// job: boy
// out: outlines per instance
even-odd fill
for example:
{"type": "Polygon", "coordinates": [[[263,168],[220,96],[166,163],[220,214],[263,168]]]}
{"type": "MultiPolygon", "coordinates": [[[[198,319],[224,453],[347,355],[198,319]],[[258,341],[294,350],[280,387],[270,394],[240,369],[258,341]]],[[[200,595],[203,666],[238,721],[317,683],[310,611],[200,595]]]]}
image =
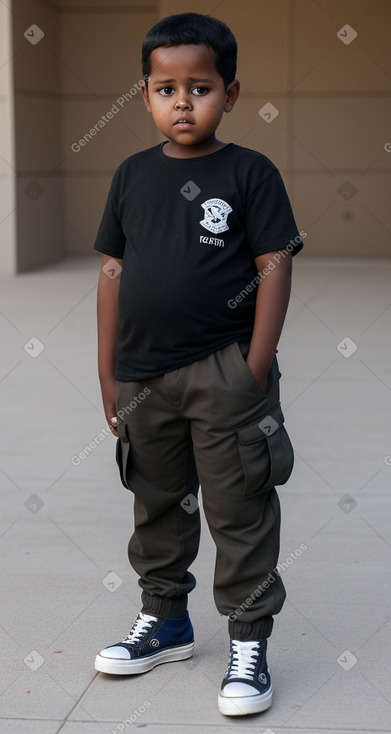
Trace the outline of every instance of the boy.
{"type": "Polygon", "coordinates": [[[276,353],[290,295],[292,257],[303,247],[281,176],[271,161],[260,153],[217,139],[215,132],[224,112],[231,112],[240,92],[236,74],[236,40],[227,25],[211,17],[187,12],[163,19],[150,30],[143,42],[144,102],[167,141],[128,158],[116,170],[94,248],[104,254],[98,289],[98,365],[105,415],[117,439],[116,456],[123,485],[133,492],[135,528],[128,547],[129,561],[140,577],[142,607],[126,639],[101,651],[94,664],[97,670],[115,675],[144,673],[160,663],[186,659],[193,654],[194,638],[186,602],[197,581],[188,569],[196,557],[201,536],[197,493],[201,483],[205,516],[217,550],[213,592],[218,612],[229,617],[230,658],[218,695],[219,712],[229,716],[265,711],[272,703],[272,686],[266,659],[267,639],[286,596],[278,571],[280,508],[275,486],[286,482],[293,468],[293,450],[285,428],[279,400],[279,371],[276,353]]]}

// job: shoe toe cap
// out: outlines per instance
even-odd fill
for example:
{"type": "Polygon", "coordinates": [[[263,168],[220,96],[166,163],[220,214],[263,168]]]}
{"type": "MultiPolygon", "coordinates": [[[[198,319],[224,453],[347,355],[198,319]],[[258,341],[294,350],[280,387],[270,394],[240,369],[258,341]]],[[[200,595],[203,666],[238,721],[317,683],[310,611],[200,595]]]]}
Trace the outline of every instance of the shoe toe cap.
{"type": "Polygon", "coordinates": [[[119,645],[114,645],[104,649],[100,652],[100,656],[104,658],[117,659],[121,660],[125,659],[129,660],[130,656],[129,652],[126,647],[119,645]]]}
{"type": "Polygon", "coordinates": [[[240,697],[256,695],[259,693],[256,688],[246,683],[237,681],[235,682],[227,683],[224,687],[222,691],[222,695],[228,697],[240,697]]]}

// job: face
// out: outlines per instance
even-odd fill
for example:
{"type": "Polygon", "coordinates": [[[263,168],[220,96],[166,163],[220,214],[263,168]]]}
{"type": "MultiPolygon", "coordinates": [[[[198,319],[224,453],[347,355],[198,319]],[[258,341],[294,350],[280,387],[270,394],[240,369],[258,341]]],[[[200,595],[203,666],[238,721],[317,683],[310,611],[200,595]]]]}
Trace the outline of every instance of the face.
{"type": "Polygon", "coordinates": [[[228,112],[232,109],[239,94],[239,83],[236,79],[225,89],[223,80],[215,66],[215,52],[204,44],[196,45],[185,45],[174,47],[160,47],[151,52],[151,70],[148,87],[141,90],[148,110],[152,115],[155,123],[160,132],[170,140],[164,147],[164,153],[174,157],[191,157],[210,153],[225,145],[216,139],[215,133],[224,111],[228,112]]]}

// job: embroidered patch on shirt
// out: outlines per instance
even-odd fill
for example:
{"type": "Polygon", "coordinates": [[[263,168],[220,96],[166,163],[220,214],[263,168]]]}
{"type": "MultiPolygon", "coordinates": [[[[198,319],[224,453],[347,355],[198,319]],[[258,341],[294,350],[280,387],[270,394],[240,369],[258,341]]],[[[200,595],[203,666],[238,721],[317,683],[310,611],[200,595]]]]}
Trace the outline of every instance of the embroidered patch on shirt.
{"type": "Polygon", "coordinates": [[[204,219],[200,221],[201,226],[214,233],[220,233],[228,230],[229,228],[227,221],[228,216],[232,209],[226,201],[216,198],[212,198],[201,204],[205,212],[204,219]]]}

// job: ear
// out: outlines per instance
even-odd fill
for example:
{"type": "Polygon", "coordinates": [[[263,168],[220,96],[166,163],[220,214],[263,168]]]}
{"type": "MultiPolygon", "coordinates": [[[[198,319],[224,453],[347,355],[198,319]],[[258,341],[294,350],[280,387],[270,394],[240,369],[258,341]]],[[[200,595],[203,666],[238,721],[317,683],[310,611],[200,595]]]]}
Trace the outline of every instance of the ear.
{"type": "Polygon", "coordinates": [[[141,85],[141,92],[148,112],[151,112],[151,106],[149,101],[149,97],[148,88],[145,82],[144,81],[141,85]]]}
{"type": "Polygon", "coordinates": [[[230,112],[234,106],[238,98],[240,90],[240,83],[236,78],[227,86],[226,93],[227,97],[226,102],[224,109],[225,112],[230,112]]]}

